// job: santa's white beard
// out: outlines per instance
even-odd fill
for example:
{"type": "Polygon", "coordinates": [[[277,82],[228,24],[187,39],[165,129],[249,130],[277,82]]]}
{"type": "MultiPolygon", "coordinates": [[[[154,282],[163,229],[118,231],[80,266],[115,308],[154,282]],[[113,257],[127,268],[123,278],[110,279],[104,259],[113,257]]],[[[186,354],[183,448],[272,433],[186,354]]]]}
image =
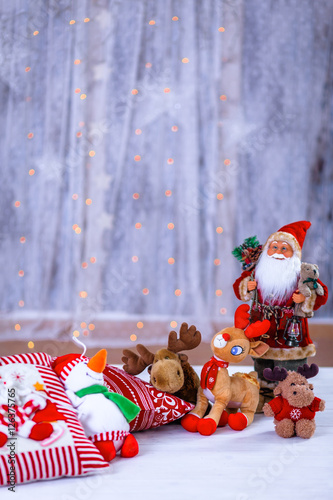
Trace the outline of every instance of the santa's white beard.
{"type": "Polygon", "coordinates": [[[268,255],[265,250],[261,255],[256,266],[255,274],[255,278],[257,282],[257,286],[261,293],[263,301],[272,305],[284,303],[289,299],[297,287],[301,265],[301,261],[299,257],[294,254],[293,256],[289,258],[279,259],[268,255]]]}

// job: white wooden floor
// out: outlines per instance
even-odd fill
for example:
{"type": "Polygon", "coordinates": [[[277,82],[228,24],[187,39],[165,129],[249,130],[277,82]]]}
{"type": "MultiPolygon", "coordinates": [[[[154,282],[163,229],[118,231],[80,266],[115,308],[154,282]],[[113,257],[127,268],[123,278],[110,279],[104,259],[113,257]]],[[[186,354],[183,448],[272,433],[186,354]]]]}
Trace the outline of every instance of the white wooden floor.
{"type": "MultiPolygon", "coordinates": [[[[308,441],[299,438],[283,439],[274,433],[273,419],[257,414],[253,424],[242,432],[232,431],[229,427],[218,429],[214,435],[207,437],[186,432],[180,425],[169,425],[136,434],[140,449],[139,455],[131,459],[116,457],[107,473],[83,478],[70,478],[46,481],[17,486],[14,495],[5,488],[0,488],[0,498],[44,500],[98,500],[102,499],[119,500],[170,500],[204,499],[215,500],[314,500],[333,499],[333,368],[322,368],[313,382],[315,395],[326,401],[326,411],[316,414],[317,433],[308,441]]],[[[242,372],[250,371],[250,368],[242,367],[242,372]]],[[[230,374],[238,370],[230,368],[230,374]]]]}

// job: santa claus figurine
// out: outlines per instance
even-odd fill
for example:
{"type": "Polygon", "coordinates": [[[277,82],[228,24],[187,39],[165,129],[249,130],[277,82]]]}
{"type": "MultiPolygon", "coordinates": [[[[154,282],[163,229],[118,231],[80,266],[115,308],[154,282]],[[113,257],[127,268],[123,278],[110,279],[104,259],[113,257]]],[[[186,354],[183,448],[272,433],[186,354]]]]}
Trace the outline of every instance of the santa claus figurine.
{"type": "MultiPolygon", "coordinates": [[[[301,265],[301,252],[307,230],[312,224],[307,221],[300,221],[283,226],[276,232],[270,235],[253,270],[245,270],[233,286],[237,298],[244,301],[253,299],[251,311],[251,321],[269,319],[271,324],[267,333],[261,339],[271,347],[261,358],[254,359],[254,366],[258,374],[260,383],[262,388],[261,393],[268,396],[267,400],[271,399],[273,386],[264,379],[263,372],[265,368],[283,367],[289,370],[295,370],[307,362],[307,357],[314,356],[316,352],[315,347],[310,337],[306,318],[294,318],[294,305],[304,302],[305,298],[297,289],[301,265]]],[[[324,294],[316,296],[314,311],[327,302],[328,294],[327,287],[318,278],[317,282],[323,286],[324,294]]],[[[262,398],[262,403],[266,402],[262,398]]]]}

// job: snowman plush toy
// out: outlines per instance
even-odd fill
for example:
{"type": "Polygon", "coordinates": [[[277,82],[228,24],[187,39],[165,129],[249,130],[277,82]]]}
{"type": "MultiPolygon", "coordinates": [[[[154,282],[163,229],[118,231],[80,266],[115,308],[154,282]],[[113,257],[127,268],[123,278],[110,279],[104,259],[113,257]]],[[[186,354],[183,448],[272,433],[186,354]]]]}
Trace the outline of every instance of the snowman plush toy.
{"type": "Polygon", "coordinates": [[[111,461],[119,450],[122,457],[132,457],[138,454],[139,448],[135,438],[129,431],[129,423],[139,414],[140,408],[131,401],[120,394],[112,393],[103,384],[103,371],[106,365],[107,351],[103,348],[89,360],[83,355],[73,354],[57,357],[53,362],[53,368],[63,384],[67,394],[88,437],[100,451],[106,461],[111,461]]]}

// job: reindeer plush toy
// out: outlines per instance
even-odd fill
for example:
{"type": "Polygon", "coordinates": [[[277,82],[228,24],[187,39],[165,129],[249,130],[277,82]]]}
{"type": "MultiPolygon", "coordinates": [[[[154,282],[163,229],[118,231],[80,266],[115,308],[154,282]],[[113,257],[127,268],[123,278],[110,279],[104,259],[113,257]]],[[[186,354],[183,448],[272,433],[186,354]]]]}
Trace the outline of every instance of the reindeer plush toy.
{"type": "Polygon", "coordinates": [[[139,355],[125,348],[122,359],[124,363],[123,369],[128,373],[132,375],[136,375],[140,373],[148,366],[148,370],[150,374],[150,383],[158,390],[171,393],[180,398],[195,405],[197,392],[200,382],[199,377],[189,363],[187,355],[182,353],[178,354],[183,350],[189,350],[193,349],[199,345],[201,341],[201,334],[194,325],[188,327],[188,323],[182,323],[180,329],[179,338],[177,338],[177,334],[174,330],[169,333],[167,348],[160,349],[154,354],[141,344],[136,345],[139,355]]]}
{"type": "Polygon", "coordinates": [[[275,367],[273,371],[269,368],[266,368],[263,373],[266,379],[272,381],[279,381],[278,385],[274,390],[275,399],[264,405],[263,410],[266,416],[274,417],[275,429],[276,433],[281,437],[286,438],[297,436],[306,439],[311,438],[315,431],[315,422],[314,418],[317,411],[323,411],[325,408],[325,402],[313,395],[313,385],[308,383],[307,379],[315,376],[319,370],[317,365],[313,364],[309,367],[306,363],[298,368],[297,372],[293,371],[288,371],[284,368],[275,367]]]}
{"type": "Polygon", "coordinates": [[[259,399],[259,385],[256,372],[244,373],[237,373],[230,377],[227,370],[229,362],[240,363],[248,354],[261,357],[268,349],[268,345],[261,341],[250,341],[254,338],[266,333],[270,325],[269,320],[259,321],[249,325],[249,305],[243,304],[235,311],[235,326],[227,328],[217,333],[212,339],[211,346],[214,355],[204,366],[201,373],[201,382],[198,392],[196,406],[193,411],[183,417],[181,421],[182,426],[189,432],[198,432],[203,435],[210,435],[214,433],[217,427],[228,424],[233,430],[242,430],[252,423],[259,399]],[[208,415],[204,417],[209,401],[214,403],[208,415]],[[228,413],[225,408],[241,409],[239,413],[228,413]]]}

